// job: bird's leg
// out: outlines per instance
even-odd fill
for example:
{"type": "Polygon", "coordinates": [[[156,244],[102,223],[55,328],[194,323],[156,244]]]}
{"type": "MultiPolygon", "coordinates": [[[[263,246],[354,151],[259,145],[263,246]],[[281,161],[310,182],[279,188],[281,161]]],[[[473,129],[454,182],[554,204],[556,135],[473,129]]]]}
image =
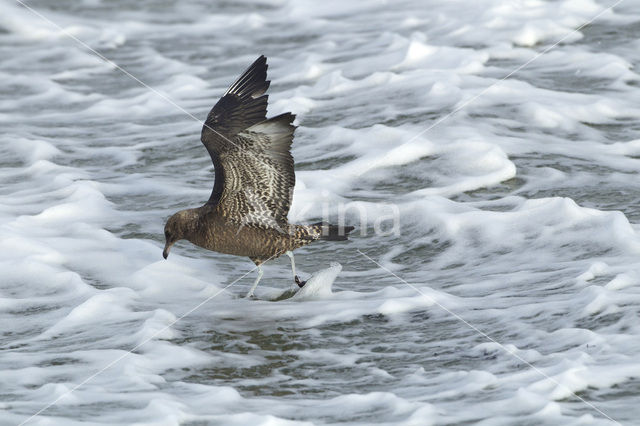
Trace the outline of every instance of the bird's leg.
{"type": "Polygon", "coordinates": [[[253,297],[254,293],[254,291],[263,275],[263,271],[260,265],[258,265],[258,275],[254,283],[249,291],[246,296],[248,298],[249,298],[253,297]]]}
{"type": "Polygon", "coordinates": [[[295,269],[295,263],[294,256],[292,251],[286,251],[286,255],[290,258],[291,261],[292,273],[295,281],[296,276],[295,269]]]}
{"type": "Polygon", "coordinates": [[[292,271],[293,276],[295,284],[299,287],[302,288],[306,283],[306,281],[301,281],[299,277],[296,275],[295,268],[295,263],[294,256],[292,251],[287,251],[286,253],[289,257],[291,261],[292,271]]]}

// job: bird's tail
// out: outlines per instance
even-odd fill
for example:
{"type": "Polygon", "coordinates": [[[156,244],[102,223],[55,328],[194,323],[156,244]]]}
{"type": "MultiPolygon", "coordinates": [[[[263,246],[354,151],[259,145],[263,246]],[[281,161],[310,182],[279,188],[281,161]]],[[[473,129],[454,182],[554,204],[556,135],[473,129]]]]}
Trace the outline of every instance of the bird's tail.
{"type": "Polygon", "coordinates": [[[290,250],[304,246],[314,241],[320,240],[337,241],[343,241],[348,239],[348,234],[355,229],[353,226],[338,226],[320,222],[312,225],[294,225],[293,237],[291,240],[291,246],[290,250]]]}
{"type": "Polygon", "coordinates": [[[313,233],[317,236],[316,238],[321,240],[336,241],[342,241],[348,239],[348,234],[355,229],[353,226],[343,226],[333,225],[321,222],[310,225],[309,227],[313,229],[313,233]]]}

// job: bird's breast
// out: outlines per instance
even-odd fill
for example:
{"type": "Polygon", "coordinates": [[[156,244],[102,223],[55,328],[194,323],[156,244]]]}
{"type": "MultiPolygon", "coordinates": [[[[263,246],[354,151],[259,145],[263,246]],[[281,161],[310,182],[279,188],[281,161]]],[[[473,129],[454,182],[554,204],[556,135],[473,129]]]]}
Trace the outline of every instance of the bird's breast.
{"type": "Polygon", "coordinates": [[[266,259],[279,256],[291,248],[288,234],[269,229],[220,220],[210,223],[206,223],[196,232],[190,241],[195,244],[206,249],[222,253],[266,259]]]}

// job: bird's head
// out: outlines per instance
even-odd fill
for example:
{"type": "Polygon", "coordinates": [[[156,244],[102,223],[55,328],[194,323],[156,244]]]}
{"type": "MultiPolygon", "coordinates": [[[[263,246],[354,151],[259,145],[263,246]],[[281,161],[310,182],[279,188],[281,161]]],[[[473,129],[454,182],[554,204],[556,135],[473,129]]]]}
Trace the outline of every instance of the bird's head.
{"type": "Polygon", "coordinates": [[[163,252],[163,257],[167,259],[171,248],[176,242],[182,239],[187,239],[188,235],[188,230],[192,228],[193,224],[193,214],[191,210],[183,210],[174,214],[169,218],[164,227],[165,245],[163,252]]]}

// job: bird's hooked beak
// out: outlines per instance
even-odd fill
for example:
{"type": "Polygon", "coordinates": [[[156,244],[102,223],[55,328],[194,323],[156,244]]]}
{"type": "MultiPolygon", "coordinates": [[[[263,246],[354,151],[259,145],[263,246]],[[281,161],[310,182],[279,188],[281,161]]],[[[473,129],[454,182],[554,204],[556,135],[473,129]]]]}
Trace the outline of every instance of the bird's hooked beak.
{"type": "Polygon", "coordinates": [[[167,242],[163,251],[163,255],[164,259],[167,259],[171,248],[171,246],[174,244],[168,243],[167,242]]]}

